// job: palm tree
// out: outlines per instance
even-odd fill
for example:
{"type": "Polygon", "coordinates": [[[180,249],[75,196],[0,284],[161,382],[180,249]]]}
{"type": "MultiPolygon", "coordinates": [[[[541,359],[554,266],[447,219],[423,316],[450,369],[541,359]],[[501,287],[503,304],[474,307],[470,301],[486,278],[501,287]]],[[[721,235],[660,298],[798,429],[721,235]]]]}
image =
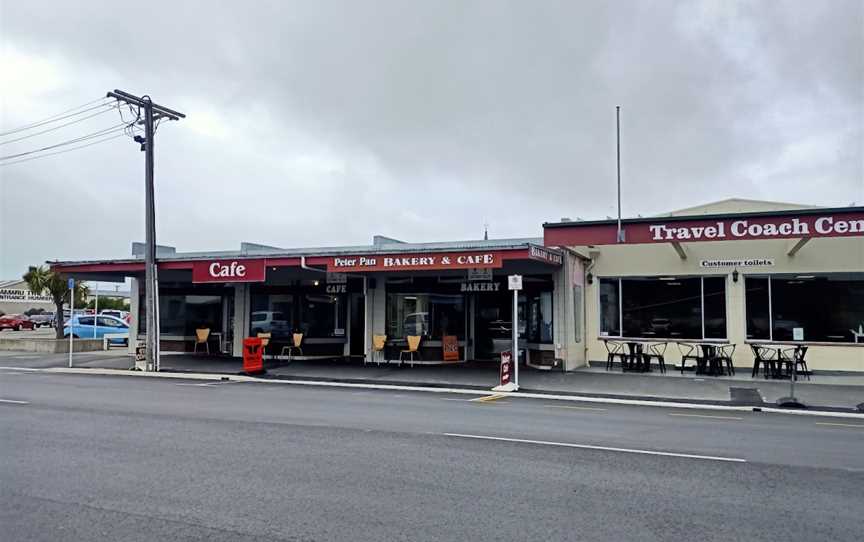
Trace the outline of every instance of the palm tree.
{"type": "MultiPolygon", "coordinates": [[[[57,339],[62,339],[64,322],[63,313],[63,304],[69,300],[69,291],[66,277],[44,266],[31,266],[26,274],[22,277],[32,292],[38,295],[51,295],[56,308],[55,327],[57,339]]],[[[75,305],[82,306],[89,292],[89,288],[79,281],[75,286],[75,305]]]]}

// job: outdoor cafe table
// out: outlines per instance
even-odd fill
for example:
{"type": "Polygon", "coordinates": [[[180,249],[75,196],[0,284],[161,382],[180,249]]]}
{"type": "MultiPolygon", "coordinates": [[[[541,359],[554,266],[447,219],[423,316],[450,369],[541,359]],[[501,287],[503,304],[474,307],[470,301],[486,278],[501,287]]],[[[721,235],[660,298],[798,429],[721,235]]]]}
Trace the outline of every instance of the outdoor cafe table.
{"type": "Polygon", "coordinates": [[[627,346],[629,353],[622,365],[623,371],[651,372],[650,360],[646,354],[646,349],[652,344],[658,344],[664,341],[646,341],[628,340],[624,342],[627,346]]]}
{"type": "MultiPolygon", "coordinates": [[[[794,344],[782,345],[759,343],[753,343],[770,350],[776,350],[777,354],[773,364],[773,370],[770,377],[780,379],[791,378],[793,371],[797,371],[797,366],[796,357],[802,349],[810,347],[809,343],[797,342],[794,344]],[[794,350],[790,357],[783,353],[788,350],[794,350]],[[786,366],[784,371],[784,365],[786,366]]],[[[806,355],[806,349],[800,354],[803,361],[806,355]]]]}
{"type": "Polygon", "coordinates": [[[730,346],[731,343],[715,342],[693,342],[701,351],[701,355],[697,361],[696,373],[716,376],[724,374],[724,372],[717,352],[720,347],[730,346]]]}

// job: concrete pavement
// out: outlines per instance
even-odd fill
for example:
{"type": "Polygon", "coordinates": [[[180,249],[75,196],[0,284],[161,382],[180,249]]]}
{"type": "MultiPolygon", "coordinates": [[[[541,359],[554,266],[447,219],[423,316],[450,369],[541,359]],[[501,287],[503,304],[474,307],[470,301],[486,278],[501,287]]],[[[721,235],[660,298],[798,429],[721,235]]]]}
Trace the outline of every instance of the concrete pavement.
{"type": "Polygon", "coordinates": [[[555,402],[515,400],[471,401],[474,397],[225,383],[0,371],[0,399],[24,403],[0,403],[0,521],[11,540],[341,540],[527,540],[857,540],[863,524],[857,510],[864,509],[864,423],[755,413],[718,413],[618,406],[564,408],[555,402]],[[626,449],[630,452],[564,447],[560,444],[626,449]],[[518,442],[446,436],[452,434],[514,439],[518,442]],[[640,453],[694,454],[702,459],[640,453]]]}

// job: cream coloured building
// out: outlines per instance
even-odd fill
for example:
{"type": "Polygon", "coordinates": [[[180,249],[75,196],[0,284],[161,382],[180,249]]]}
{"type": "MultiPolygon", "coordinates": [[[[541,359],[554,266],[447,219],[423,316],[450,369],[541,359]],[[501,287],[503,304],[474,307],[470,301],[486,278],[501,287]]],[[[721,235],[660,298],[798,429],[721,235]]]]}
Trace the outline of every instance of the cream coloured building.
{"type": "Polygon", "coordinates": [[[622,220],[623,241],[619,241],[616,220],[544,223],[544,245],[568,249],[581,257],[583,269],[566,277],[575,285],[584,280],[584,353],[568,355],[567,368],[606,360],[607,352],[604,339],[637,340],[668,342],[667,364],[680,362],[679,342],[717,341],[735,344],[734,363],[736,367],[752,367],[754,357],[749,343],[778,345],[809,344],[807,359],[811,371],[864,371],[864,207],[828,208],[772,202],[731,199],[648,218],[622,220]]]}

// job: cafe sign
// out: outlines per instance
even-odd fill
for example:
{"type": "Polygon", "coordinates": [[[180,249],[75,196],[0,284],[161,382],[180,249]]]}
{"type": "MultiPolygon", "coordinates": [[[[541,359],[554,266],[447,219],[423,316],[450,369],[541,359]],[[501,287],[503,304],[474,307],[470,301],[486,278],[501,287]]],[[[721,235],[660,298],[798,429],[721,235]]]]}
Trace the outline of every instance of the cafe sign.
{"type": "Polygon", "coordinates": [[[223,260],[217,260],[197,261],[193,262],[192,283],[226,283],[249,282],[263,282],[266,277],[266,265],[263,259],[227,259],[223,260]]]}
{"type": "Polygon", "coordinates": [[[387,255],[365,255],[332,257],[327,264],[327,271],[332,272],[393,271],[414,271],[485,268],[501,268],[503,264],[502,254],[498,252],[443,252],[437,253],[387,255]]]}

